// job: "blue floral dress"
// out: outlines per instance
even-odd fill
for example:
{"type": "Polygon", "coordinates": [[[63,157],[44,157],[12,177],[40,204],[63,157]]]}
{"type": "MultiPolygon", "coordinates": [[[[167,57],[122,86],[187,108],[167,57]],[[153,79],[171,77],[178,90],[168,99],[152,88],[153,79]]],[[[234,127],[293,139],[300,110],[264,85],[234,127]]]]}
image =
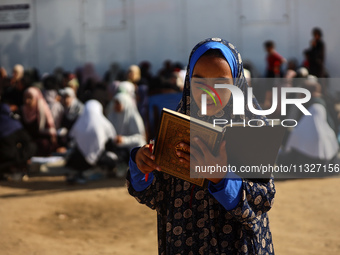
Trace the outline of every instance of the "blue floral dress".
{"type": "MultiPolygon", "coordinates": [[[[272,178],[264,179],[239,179],[238,194],[236,205],[229,209],[215,198],[214,191],[217,187],[210,183],[209,188],[202,188],[162,172],[155,171],[151,172],[152,177],[143,188],[137,188],[133,185],[137,180],[136,176],[143,176],[134,163],[134,154],[130,161],[130,170],[127,176],[127,185],[129,193],[141,203],[157,211],[158,245],[159,254],[173,255],[178,254],[192,255],[203,254],[274,254],[272,239],[267,212],[272,207],[275,193],[275,186],[272,178]]],[[[244,76],[241,56],[235,47],[231,43],[219,38],[209,38],[197,44],[191,52],[182,98],[177,108],[179,112],[210,122],[214,116],[200,116],[198,107],[192,101],[190,97],[190,76],[194,65],[192,58],[198,59],[196,51],[202,51],[202,45],[207,48],[211,45],[216,48],[229,52],[229,56],[224,55],[232,70],[234,81],[234,85],[241,89],[246,99],[248,86],[244,76]]],[[[245,106],[245,115],[232,115],[233,97],[216,117],[237,121],[248,120],[252,118],[266,120],[265,116],[257,116],[253,114],[245,106]]],[[[253,97],[254,108],[260,109],[257,100],[253,97]]],[[[219,190],[227,186],[220,185],[219,190]]],[[[223,183],[227,182],[228,178],[224,178],[223,183]]],[[[224,196],[228,196],[227,188],[224,196]]],[[[139,182],[146,183],[144,180],[139,182]]]]}

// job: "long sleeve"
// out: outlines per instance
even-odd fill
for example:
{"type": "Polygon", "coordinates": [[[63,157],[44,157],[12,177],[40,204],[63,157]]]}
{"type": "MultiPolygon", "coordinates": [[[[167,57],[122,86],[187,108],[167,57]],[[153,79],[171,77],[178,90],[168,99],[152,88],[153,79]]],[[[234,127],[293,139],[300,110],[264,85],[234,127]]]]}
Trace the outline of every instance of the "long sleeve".
{"type": "Polygon", "coordinates": [[[126,182],[129,194],[134,197],[139,203],[144,204],[152,209],[157,209],[158,203],[161,199],[161,191],[160,193],[161,185],[157,181],[157,179],[162,177],[158,174],[156,179],[154,172],[149,173],[149,177],[147,182],[145,182],[145,176],[138,168],[134,160],[137,151],[139,147],[132,149],[129,164],[129,170],[126,178],[126,182]]]}
{"type": "Polygon", "coordinates": [[[242,180],[241,199],[237,205],[233,210],[229,211],[237,220],[251,229],[255,232],[258,231],[257,223],[266,217],[266,212],[270,210],[274,201],[275,191],[276,193],[273,178],[271,178],[268,182],[258,182],[252,181],[245,179],[242,180]]]}
{"type": "Polygon", "coordinates": [[[235,174],[233,173],[229,173],[227,178],[225,178],[218,183],[219,184],[214,184],[210,181],[208,188],[210,193],[214,196],[216,200],[220,202],[226,210],[231,210],[235,208],[240,201],[241,197],[242,181],[242,179],[235,174]]]}
{"type": "Polygon", "coordinates": [[[138,168],[135,162],[135,157],[136,153],[139,148],[136,148],[131,151],[131,156],[129,162],[130,176],[130,180],[131,184],[136,191],[139,192],[144,190],[151,184],[154,177],[152,171],[149,175],[148,181],[145,181],[145,174],[142,173],[138,168]]]}

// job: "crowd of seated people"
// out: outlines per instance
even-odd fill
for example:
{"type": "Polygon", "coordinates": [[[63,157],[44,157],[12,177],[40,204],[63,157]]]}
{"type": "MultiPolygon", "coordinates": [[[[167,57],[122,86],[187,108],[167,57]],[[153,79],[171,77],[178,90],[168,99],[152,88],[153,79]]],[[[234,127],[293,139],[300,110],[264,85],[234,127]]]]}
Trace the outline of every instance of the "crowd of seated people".
{"type": "MultiPolygon", "coordinates": [[[[99,166],[112,172],[119,164],[126,164],[131,149],[144,144],[155,136],[161,106],[175,109],[181,96],[185,77],[185,69],[180,63],[176,63],[166,60],[163,67],[154,76],[151,71],[151,63],[144,61],[137,65],[131,65],[127,70],[123,70],[116,62],[112,64],[102,78],[96,73],[95,66],[90,63],[76,69],[73,73],[65,71],[61,68],[55,69],[53,73],[40,76],[38,70],[34,69],[25,70],[23,66],[19,64],[14,66],[11,75],[7,75],[7,70],[0,68],[0,89],[1,93],[0,110],[0,177],[7,173],[26,172],[29,168],[30,158],[34,156],[48,157],[56,154],[66,156],[66,165],[77,172],[76,178],[83,179],[82,173],[88,169],[99,166]]],[[[299,77],[305,80],[315,79],[313,86],[304,84],[307,89],[313,89],[314,96],[312,108],[325,110],[332,130],[332,139],[337,139],[339,131],[337,114],[334,110],[334,104],[337,100],[328,100],[329,96],[316,76],[310,76],[306,59],[300,67],[295,60],[289,59],[286,71],[280,66],[280,77],[285,78],[285,83],[279,86],[298,86],[291,79],[299,77]]],[[[255,95],[260,97],[261,90],[252,79],[255,75],[253,66],[247,65],[247,80],[254,87],[255,95]]],[[[270,107],[272,100],[265,87],[261,103],[264,108],[270,107]]],[[[299,150],[287,136],[284,142],[287,152],[299,150]]],[[[334,151],[327,156],[327,160],[334,155],[338,147],[332,143],[334,151]]],[[[297,127],[296,132],[292,132],[292,137],[299,131],[297,127]]],[[[308,53],[309,61],[312,55],[308,53]]],[[[305,120],[301,118],[302,125],[305,120]]]]}
{"type": "MultiPolygon", "coordinates": [[[[23,66],[18,64],[13,67],[12,75],[8,76],[5,69],[1,68],[0,86],[1,92],[1,116],[0,131],[1,147],[0,170],[1,176],[18,172],[27,173],[31,157],[48,157],[52,155],[60,155],[65,156],[66,166],[78,173],[71,178],[83,179],[82,173],[88,169],[99,166],[109,171],[113,170],[120,163],[127,163],[130,151],[133,147],[145,144],[148,138],[147,134],[148,118],[148,99],[150,94],[156,94],[162,92],[177,92],[181,90],[177,83],[171,84],[167,81],[163,84],[158,83],[163,77],[154,77],[145,69],[146,61],[141,66],[133,65],[125,71],[119,69],[119,65],[115,65],[116,72],[109,70],[101,80],[93,65],[89,63],[78,69],[73,73],[65,72],[59,67],[51,74],[45,74],[41,77],[36,69],[25,70],[23,66]]],[[[173,72],[179,72],[174,68],[173,72]]],[[[176,107],[177,102],[173,102],[176,107]]]]}

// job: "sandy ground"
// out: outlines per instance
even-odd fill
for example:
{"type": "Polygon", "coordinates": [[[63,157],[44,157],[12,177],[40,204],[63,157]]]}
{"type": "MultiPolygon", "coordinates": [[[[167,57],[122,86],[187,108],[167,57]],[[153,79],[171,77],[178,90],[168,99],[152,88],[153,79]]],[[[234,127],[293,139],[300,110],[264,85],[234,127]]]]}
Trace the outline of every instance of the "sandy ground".
{"type": "MultiPolygon", "coordinates": [[[[156,213],[144,206],[139,204],[127,194],[124,179],[106,179],[82,185],[69,186],[65,185],[63,177],[34,177],[25,182],[0,182],[0,255],[62,255],[67,254],[82,255],[117,254],[121,255],[130,254],[157,254],[156,227],[156,213]]],[[[339,194],[340,178],[327,179],[276,181],[277,193],[274,206],[269,215],[276,254],[316,254],[340,254],[340,198],[339,194]]]]}

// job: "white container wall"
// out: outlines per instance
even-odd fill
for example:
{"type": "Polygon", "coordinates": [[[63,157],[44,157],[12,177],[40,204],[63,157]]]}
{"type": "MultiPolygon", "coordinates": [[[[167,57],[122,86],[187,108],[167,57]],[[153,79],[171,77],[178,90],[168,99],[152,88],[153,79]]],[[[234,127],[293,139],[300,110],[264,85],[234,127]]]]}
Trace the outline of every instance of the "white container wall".
{"type": "MultiPolygon", "coordinates": [[[[302,51],[309,47],[312,27],[318,26],[323,30],[326,47],[326,66],[331,77],[340,77],[340,69],[339,64],[340,52],[336,47],[340,44],[339,21],[340,1],[336,0],[217,0],[207,1],[199,0],[9,0],[0,0],[0,7],[8,5],[29,4],[27,23],[31,26],[27,29],[0,29],[0,56],[1,64],[9,73],[14,64],[21,63],[27,68],[37,66],[41,73],[52,72],[55,67],[61,66],[66,70],[71,71],[87,62],[92,62],[100,76],[104,73],[112,62],[117,62],[124,68],[131,64],[137,64],[145,59],[151,62],[153,74],[158,71],[164,60],[168,59],[186,64],[191,49],[197,42],[208,37],[222,37],[232,42],[240,51],[244,59],[252,63],[257,71],[258,75],[263,75],[265,67],[265,52],[263,48],[263,42],[268,39],[276,41],[277,51],[287,59],[296,58],[301,64],[303,57],[302,51]]],[[[8,22],[1,18],[7,11],[0,11],[0,26],[8,22]]]]}

